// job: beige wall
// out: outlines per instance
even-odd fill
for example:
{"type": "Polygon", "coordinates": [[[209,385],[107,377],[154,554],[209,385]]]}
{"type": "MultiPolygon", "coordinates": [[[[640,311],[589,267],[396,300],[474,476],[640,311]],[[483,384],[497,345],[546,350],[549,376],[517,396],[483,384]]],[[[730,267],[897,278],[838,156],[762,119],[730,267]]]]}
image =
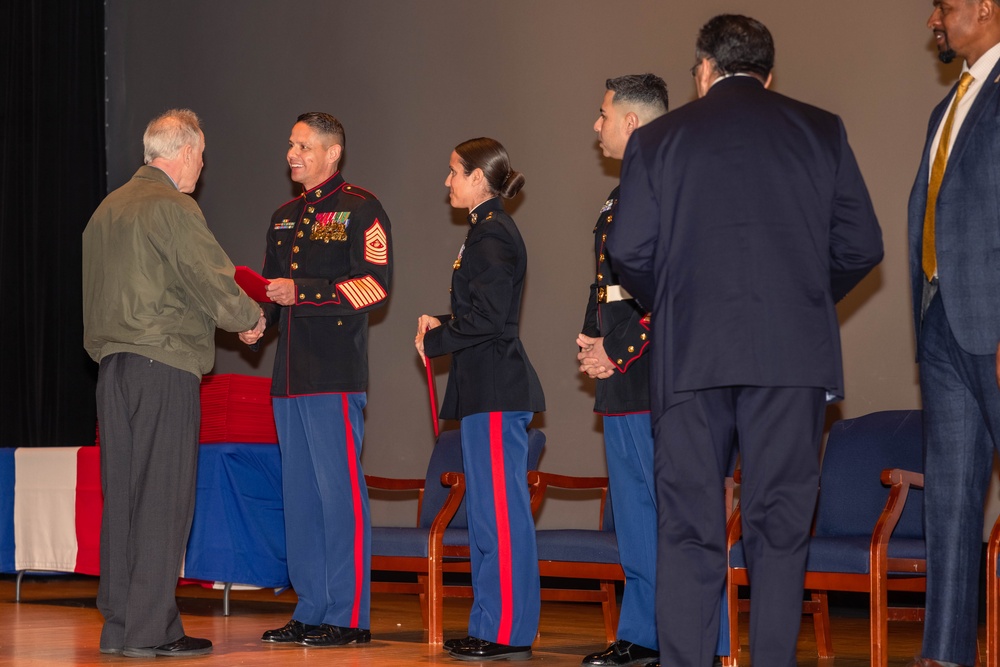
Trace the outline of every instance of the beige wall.
{"type": "MultiPolygon", "coordinates": [[[[699,26],[722,11],[750,14],[769,25],[778,47],[773,89],[842,115],[883,227],[886,260],[841,307],[848,399],[831,410],[846,418],[875,410],[919,407],[906,264],[906,203],[924,139],[928,114],[957,76],[958,67],[938,65],[925,24],[932,2],[769,0],[722,2],[630,2],[582,0],[514,0],[486,3],[451,0],[354,0],[283,3],[254,0],[179,1],[109,0],[109,183],[116,188],[141,161],[141,130],[152,115],[170,106],[190,106],[203,116],[207,138],[206,167],[197,196],[216,235],[236,263],[260,267],[269,213],[295,194],[283,162],[288,133],[297,113],[323,109],[340,117],[347,130],[345,177],[377,193],[392,220],[396,275],[390,304],[371,328],[371,379],[364,460],[366,473],[393,476],[422,476],[433,441],[422,369],[411,346],[417,316],[447,311],[451,265],[466,230],[449,208],[443,182],[451,147],[472,136],[489,135],[502,141],[528,182],[513,211],[530,253],[521,335],[547,392],[548,411],[537,420],[549,438],[542,469],[574,474],[604,474],[602,438],[592,411],[592,387],[576,373],[574,338],[580,328],[593,266],[591,232],[599,209],[617,179],[617,165],[602,161],[591,129],[608,77],[651,70],[667,79],[674,108],[692,100],[693,43],[699,26]]],[[[246,352],[231,335],[221,335],[216,372],[269,375],[274,341],[259,356],[246,352]]],[[[572,524],[568,510],[553,505],[542,521],[572,524]]],[[[378,505],[376,519],[409,522],[378,505]]],[[[444,390],[446,363],[439,361],[438,390],[444,390]]]]}

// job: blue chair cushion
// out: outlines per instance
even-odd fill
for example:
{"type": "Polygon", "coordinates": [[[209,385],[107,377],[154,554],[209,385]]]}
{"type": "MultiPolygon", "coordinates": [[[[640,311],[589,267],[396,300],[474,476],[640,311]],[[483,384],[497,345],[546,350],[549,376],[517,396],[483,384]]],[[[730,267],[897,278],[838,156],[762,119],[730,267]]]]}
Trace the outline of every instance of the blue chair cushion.
{"type": "MultiPolygon", "coordinates": [[[[371,531],[371,555],[380,556],[409,557],[420,557],[425,558],[429,555],[427,546],[429,530],[425,528],[393,527],[373,527],[371,531]]],[[[468,533],[467,528],[450,528],[445,531],[444,544],[451,546],[469,546],[468,533]]]]}
{"type": "Polygon", "coordinates": [[[537,530],[536,537],[539,560],[568,561],[599,563],[619,563],[618,545],[615,533],[606,531],[574,529],[537,530]]]}
{"type": "MultiPolygon", "coordinates": [[[[827,538],[814,536],[811,541],[806,566],[808,572],[831,572],[853,574],[867,574],[869,570],[869,553],[870,537],[847,537],[827,538]]],[[[890,539],[888,554],[890,558],[904,558],[923,559],[926,555],[924,540],[907,538],[890,539]]],[[[733,567],[746,568],[746,563],[742,540],[735,544],[730,552],[730,562],[733,567]]],[[[913,574],[910,572],[899,572],[895,574],[913,574]]]]}

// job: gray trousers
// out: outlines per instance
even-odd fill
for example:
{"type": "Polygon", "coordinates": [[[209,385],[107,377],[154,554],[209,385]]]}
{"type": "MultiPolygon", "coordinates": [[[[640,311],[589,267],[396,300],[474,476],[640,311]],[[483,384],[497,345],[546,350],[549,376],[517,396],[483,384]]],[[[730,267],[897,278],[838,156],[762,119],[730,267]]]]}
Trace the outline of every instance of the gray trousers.
{"type": "Polygon", "coordinates": [[[102,359],[96,391],[101,445],[101,473],[104,502],[100,543],[100,579],[97,604],[105,620],[99,645],[103,649],[155,646],[180,639],[185,634],[176,604],[175,591],[192,520],[195,495],[200,415],[199,380],[195,375],[134,354],[120,353],[102,359]]]}

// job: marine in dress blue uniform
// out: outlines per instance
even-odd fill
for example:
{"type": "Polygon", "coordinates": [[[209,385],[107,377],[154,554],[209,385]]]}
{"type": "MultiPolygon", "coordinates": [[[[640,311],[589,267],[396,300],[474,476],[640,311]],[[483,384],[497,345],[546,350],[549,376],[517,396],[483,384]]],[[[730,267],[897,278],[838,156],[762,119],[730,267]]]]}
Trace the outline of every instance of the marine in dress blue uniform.
{"type": "Polygon", "coordinates": [[[293,279],[296,290],[293,306],[263,305],[268,324],[279,322],[279,340],[274,362],[272,393],[282,457],[283,491],[289,577],[299,599],[291,622],[285,628],[265,633],[264,641],[280,643],[295,641],[311,646],[326,646],[370,640],[370,519],[368,495],[360,462],[368,377],[368,313],[386,304],[392,267],[390,221],[378,200],[368,191],[346,182],[339,173],[278,208],[271,219],[263,277],[293,279]]]}
{"type": "MultiPolygon", "coordinates": [[[[603,416],[605,448],[612,505],[621,562],[626,578],[617,633],[618,650],[645,656],[644,648],[654,657],[658,650],[655,617],[656,527],[656,495],[653,471],[653,438],[649,412],[649,355],[644,354],[650,342],[648,314],[620,287],[605,246],[618,206],[619,190],[616,186],[601,209],[595,229],[596,277],[591,289],[582,332],[589,337],[603,337],[605,350],[616,372],[609,377],[597,380],[595,411],[603,416]],[[623,641],[638,647],[624,646],[623,641]]],[[[583,660],[586,664],[614,664],[598,654],[583,660]]]]}
{"type": "Polygon", "coordinates": [[[530,647],[537,632],[540,606],[540,591],[536,543],[527,484],[527,426],[534,412],[545,410],[542,388],[518,336],[519,311],[527,260],[525,245],[513,220],[505,213],[500,199],[495,197],[480,204],[469,214],[470,231],[454,265],[451,295],[452,314],[437,317],[443,324],[426,332],[422,343],[428,356],[452,355],[451,369],[440,415],[444,419],[460,419],[466,480],[474,599],[469,621],[469,637],[510,647],[530,647]]]}

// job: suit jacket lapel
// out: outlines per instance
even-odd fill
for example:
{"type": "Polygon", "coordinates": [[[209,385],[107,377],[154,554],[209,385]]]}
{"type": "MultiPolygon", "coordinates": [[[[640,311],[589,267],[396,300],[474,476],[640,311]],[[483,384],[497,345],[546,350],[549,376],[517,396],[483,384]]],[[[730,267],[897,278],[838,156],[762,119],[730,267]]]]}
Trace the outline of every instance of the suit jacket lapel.
{"type": "Polygon", "coordinates": [[[948,104],[957,88],[957,82],[949,92],[949,93],[933,110],[930,118],[918,176],[918,180],[922,184],[925,192],[929,177],[930,162],[932,158],[930,154],[934,137],[945,113],[948,108],[948,104]]]}
{"type": "MultiPolygon", "coordinates": [[[[998,61],[984,82],[957,135],[948,158],[949,164],[960,159],[978,122],[987,108],[995,105],[994,99],[1000,86],[996,81],[1000,73],[1000,61],[998,61]]],[[[944,178],[942,182],[942,188],[948,179],[948,172],[946,168],[944,178]]]]}

